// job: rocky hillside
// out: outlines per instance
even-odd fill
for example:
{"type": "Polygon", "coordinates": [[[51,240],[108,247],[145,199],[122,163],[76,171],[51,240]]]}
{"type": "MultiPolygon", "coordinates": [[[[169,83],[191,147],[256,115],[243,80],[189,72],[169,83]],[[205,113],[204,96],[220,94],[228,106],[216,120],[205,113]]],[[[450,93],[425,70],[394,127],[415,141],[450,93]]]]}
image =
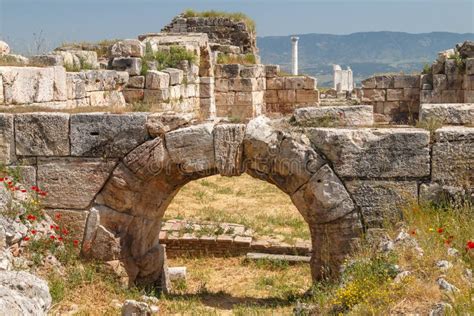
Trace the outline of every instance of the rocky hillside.
{"type": "MultiPolygon", "coordinates": [[[[437,52],[454,46],[458,43],[467,40],[474,40],[474,33],[462,34],[439,32],[420,34],[413,34],[398,32],[363,32],[346,35],[316,34],[306,34],[300,35],[299,48],[301,72],[317,76],[321,87],[331,85],[332,77],[332,64],[338,64],[352,67],[356,81],[376,73],[400,72],[411,73],[422,69],[424,64],[430,62],[436,58],[437,52]]],[[[290,36],[259,37],[257,43],[264,63],[277,63],[289,69],[291,59],[291,46],[290,36]]]]}

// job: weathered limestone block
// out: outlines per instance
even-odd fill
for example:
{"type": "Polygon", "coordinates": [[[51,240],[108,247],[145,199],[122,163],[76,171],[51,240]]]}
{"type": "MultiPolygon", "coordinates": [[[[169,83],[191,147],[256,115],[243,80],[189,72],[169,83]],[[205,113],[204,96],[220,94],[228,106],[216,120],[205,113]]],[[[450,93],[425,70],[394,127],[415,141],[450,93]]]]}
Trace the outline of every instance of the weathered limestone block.
{"type": "Polygon", "coordinates": [[[88,97],[90,101],[90,106],[97,107],[124,107],[126,104],[125,99],[121,91],[94,91],[86,93],[88,97]]]}
{"type": "MultiPolygon", "coordinates": [[[[3,78],[4,98],[4,103],[9,104],[28,104],[38,102],[49,102],[54,100],[55,74],[54,68],[15,67],[0,67],[0,74],[3,78]]],[[[60,83],[57,87],[61,87],[60,83]]]]}
{"type": "Polygon", "coordinates": [[[169,132],[165,136],[167,148],[172,161],[176,164],[180,164],[183,171],[189,173],[209,170],[215,168],[214,145],[213,128],[213,124],[202,124],[169,132]]]}
{"type": "Polygon", "coordinates": [[[443,90],[441,94],[441,100],[445,103],[463,103],[464,100],[462,99],[464,98],[463,91],[461,90],[443,90]]]}
{"type": "Polygon", "coordinates": [[[0,163],[6,165],[13,163],[16,159],[15,152],[14,129],[14,116],[10,114],[5,114],[3,112],[0,116],[0,163]]]}
{"type": "Polygon", "coordinates": [[[162,72],[169,74],[170,81],[170,85],[178,85],[182,83],[184,78],[184,73],[182,70],[178,69],[170,68],[165,68],[167,69],[163,69],[162,72]]]}
{"type": "Polygon", "coordinates": [[[369,227],[379,226],[383,224],[385,220],[396,222],[402,218],[402,209],[408,202],[416,202],[418,194],[418,187],[416,181],[391,181],[369,180],[353,180],[345,182],[346,188],[354,199],[356,205],[360,207],[363,215],[364,221],[369,227]]]}
{"type": "Polygon", "coordinates": [[[104,261],[110,261],[119,259],[121,254],[120,240],[121,239],[117,237],[103,226],[99,225],[95,232],[94,237],[93,247],[90,248],[90,256],[93,258],[104,261]]]}
{"type": "Polygon", "coordinates": [[[148,115],[146,125],[148,133],[151,137],[156,137],[161,136],[170,131],[186,126],[190,124],[194,118],[194,115],[191,113],[179,113],[169,112],[167,113],[153,113],[148,115]]]}
{"type": "Polygon", "coordinates": [[[290,90],[292,89],[297,90],[304,89],[305,85],[305,77],[303,76],[300,76],[296,77],[286,77],[285,80],[285,84],[284,89],[290,90]]]}
{"type": "Polygon", "coordinates": [[[229,90],[229,81],[226,79],[216,79],[215,82],[215,91],[218,92],[228,92],[229,90]]]}
{"type": "Polygon", "coordinates": [[[452,125],[470,125],[474,124],[474,103],[458,103],[454,104],[422,104],[420,111],[420,121],[439,120],[445,124],[452,125]]]}
{"type": "Polygon", "coordinates": [[[474,103],[474,90],[470,90],[472,91],[464,91],[464,97],[463,101],[466,103],[472,103],[470,104],[474,103]]]}
{"type": "Polygon", "coordinates": [[[82,77],[85,82],[85,88],[87,92],[96,91],[107,91],[118,90],[128,82],[129,78],[128,73],[124,71],[106,70],[89,70],[87,71],[83,71],[78,74],[82,77]]]}
{"type": "Polygon", "coordinates": [[[444,127],[439,129],[435,133],[435,142],[432,151],[432,180],[437,181],[443,184],[470,188],[474,187],[474,127],[444,127]]]}
{"type": "Polygon", "coordinates": [[[384,101],[386,100],[386,90],[380,89],[362,89],[362,102],[384,101]]]}
{"type": "Polygon", "coordinates": [[[142,61],[141,58],[133,57],[117,57],[119,58],[114,58],[112,62],[112,68],[116,70],[128,72],[130,76],[136,76],[141,74],[142,65],[142,61]]]}
{"type": "Polygon", "coordinates": [[[51,294],[46,281],[25,271],[0,271],[0,309],[4,315],[47,315],[52,303],[51,294]]]}
{"type": "Polygon", "coordinates": [[[214,78],[210,77],[203,77],[200,82],[199,89],[200,98],[201,97],[206,98],[210,98],[214,96],[214,89],[215,85],[214,82],[214,78]]]}
{"type": "Polygon", "coordinates": [[[351,213],[355,210],[353,202],[344,186],[328,165],[325,165],[314,174],[308,183],[303,186],[290,197],[307,222],[318,224],[328,223],[351,213]]]}
{"type": "Polygon", "coordinates": [[[129,88],[141,89],[145,88],[145,76],[131,76],[128,81],[127,86],[129,88]]]}
{"type": "Polygon", "coordinates": [[[265,70],[265,66],[261,64],[257,64],[255,65],[243,65],[241,69],[240,70],[240,77],[245,78],[256,78],[264,76],[265,70]]]}
{"type": "Polygon", "coordinates": [[[38,186],[49,193],[43,200],[44,206],[48,208],[79,209],[86,209],[104,184],[115,165],[115,161],[98,159],[82,158],[38,158],[38,165],[37,178],[38,186]]]}
{"type": "Polygon", "coordinates": [[[45,55],[37,55],[29,57],[29,63],[32,65],[53,66],[63,66],[64,64],[64,58],[62,55],[54,54],[47,54],[45,55]]]}
{"type": "Polygon", "coordinates": [[[418,101],[420,98],[420,88],[404,88],[403,91],[403,99],[401,100],[410,101],[418,101]]]}
{"type": "Polygon", "coordinates": [[[268,90],[280,90],[284,89],[285,85],[285,78],[287,77],[276,77],[272,78],[268,78],[267,81],[266,85],[268,90]]]}
{"type": "Polygon", "coordinates": [[[472,41],[465,41],[463,44],[458,47],[457,47],[461,57],[466,58],[474,58],[474,42],[472,41]]]}
{"type": "Polygon", "coordinates": [[[295,103],[296,101],[296,91],[294,90],[278,90],[278,94],[279,102],[286,103],[295,103]]]}
{"type": "Polygon", "coordinates": [[[466,66],[466,74],[469,75],[474,75],[474,58],[469,58],[465,60],[466,66]]]}
{"type": "Polygon", "coordinates": [[[314,107],[300,108],[295,110],[294,114],[294,118],[297,124],[308,126],[317,126],[324,123],[329,123],[326,121],[330,121],[336,125],[343,126],[354,126],[373,125],[374,122],[373,107],[369,105],[357,105],[355,106],[334,106],[314,107]]]}
{"type": "Polygon", "coordinates": [[[394,78],[395,77],[387,75],[389,76],[376,76],[375,78],[376,84],[376,88],[379,89],[387,89],[394,88],[394,78]]]}
{"type": "Polygon", "coordinates": [[[67,98],[70,99],[78,99],[85,98],[86,96],[86,80],[84,76],[78,73],[74,73],[68,72],[66,81],[67,83],[67,98]]]}
{"type": "Polygon", "coordinates": [[[276,103],[278,102],[278,95],[277,90],[266,90],[264,95],[265,97],[265,101],[267,104],[276,103]]]}
{"type": "Polygon", "coordinates": [[[114,43],[109,49],[109,57],[143,57],[145,49],[144,44],[138,40],[134,39],[127,39],[114,43]]]}
{"type": "Polygon", "coordinates": [[[448,76],[447,78],[445,74],[440,74],[436,75],[433,75],[433,89],[437,91],[439,91],[446,90],[448,86],[448,76]]]}
{"type": "Polygon", "coordinates": [[[370,177],[374,178],[399,177],[422,177],[429,176],[430,172],[429,137],[429,132],[421,129],[371,128],[310,128],[306,133],[314,146],[321,150],[333,164],[337,174],[342,177],[370,177]]]}
{"type": "Polygon", "coordinates": [[[182,98],[181,93],[181,85],[174,85],[176,86],[171,86],[169,89],[169,98],[172,102],[174,99],[174,101],[178,100],[182,98]]]}
{"type": "Polygon", "coordinates": [[[278,65],[265,65],[265,76],[268,78],[272,78],[277,77],[280,72],[280,66],[278,65]]]}
{"type": "Polygon", "coordinates": [[[71,156],[78,156],[101,157],[114,157],[121,158],[127,153],[145,141],[148,137],[146,129],[146,113],[113,114],[95,113],[73,114],[70,119],[70,124],[71,156]]]}
{"type": "Polygon", "coordinates": [[[162,89],[168,89],[168,88],[170,84],[170,74],[165,72],[155,71],[148,71],[147,75],[146,76],[146,89],[151,89],[155,90],[162,89]]]}
{"type": "Polygon", "coordinates": [[[16,154],[23,156],[69,156],[69,114],[63,113],[39,113],[16,114],[15,119],[15,130],[16,154]]]}
{"type": "Polygon", "coordinates": [[[66,72],[64,68],[60,66],[54,66],[56,67],[52,67],[54,76],[53,89],[53,100],[56,101],[66,101],[68,98],[67,93],[68,95],[67,79],[66,72]]]}
{"type": "Polygon", "coordinates": [[[128,154],[123,160],[124,165],[142,180],[145,180],[164,171],[167,166],[169,160],[169,156],[162,138],[157,136],[156,138],[144,143],[128,154]]]}
{"type": "Polygon", "coordinates": [[[395,89],[404,88],[419,88],[420,86],[420,75],[396,75],[398,76],[394,76],[394,87],[395,89]]]}
{"type": "Polygon", "coordinates": [[[134,103],[142,101],[144,98],[145,90],[143,89],[124,89],[122,92],[124,98],[126,103],[134,103]]]}
{"type": "Polygon", "coordinates": [[[310,180],[310,179],[326,162],[321,156],[312,149],[309,141],[306,136],[302,136],[299,140],[292,138],[294,137],[285,136],[280,143],[277,150],[274,155],[272,163],[271,172],[269,176],[274,183],[281,189],[288,194],[292,194],[310,180]]]}
{"type": "MultiPolygon", "coordinates": [[[[444,185],[437,183],[424,183],[420,185],[419,192],[419,203],[427,203],[431,202],[436,203],[443,203],[447,201],[454,201],[460,198],[465,198],[467,193],[465,189],[459,186],[453,185],[444,185]]],[[[471,187],[466,189],[471,189],[471,187]]]]}
{"type": "Polygon", "coordinates": [[[233,176],[240,175],[243,171],[243,141],[245,134],[245,124],[222,124],[220,125],[216,125],[214,129],[214,144],[216,167],[220,174],[224,176],[233,176]]]}
{"type": "Polygon", "coordinates": [[[251,169],[265,174],[269,174],[271,170],[269,166],[270,166],[276,152],[277,152],[280,139],[280,133],[272,127],[270,119],[264,116],[260,116],[248,122],[244,142],[244,154],[246,166],[247,169],[251,169]]]}
{"type": "Polygon", "coordinates": [[[386,96],[387,101],[396,101],[403,100],[404,98],[404,90],[402,89],[387,89],[386,96]]]}
{"type": "Polygon", "coordinates": [[[362,88],[367,89],[375,89],[376,87],[376,82],[375,77],[371,77],[371,78],[366,79],[361,82],[362,88]]]}
{"type": "Polygon", "coordinates": [[[144,90],[144,94],[143,101],[146,103],[154,104],[164,102],[168,102],[170,99],[170,90],[171,89],[168,88],[164,89],[154,90],[146,89],[144,90]]]}
{"type": "Polygon", "coordinates": [[[318,103],[319,101],[319,94],[317,90],[296,90],[296,102],[299,103],[318,103]]]}
{"type": "Polygon", "coordinates": [[[239,77],[240,73],[240,68],[241,70],[242,65],[238,64],[226,64],[220,65],[216,65],[215,72],[215,77],[218,78],[235,78],[239,77]]]}

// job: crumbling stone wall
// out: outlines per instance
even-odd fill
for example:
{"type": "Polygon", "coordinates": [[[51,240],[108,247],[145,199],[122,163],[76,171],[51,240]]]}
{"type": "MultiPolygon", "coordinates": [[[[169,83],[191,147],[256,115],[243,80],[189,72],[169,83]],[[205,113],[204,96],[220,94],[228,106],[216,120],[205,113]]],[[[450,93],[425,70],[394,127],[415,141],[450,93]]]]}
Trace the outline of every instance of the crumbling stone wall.
{"type": "Polygon", "coordinates": [[[225,52],[227,50],[234,53],[241,54],[245,54],[249,53],[257,55],[258,51],[256,43],[256,35],[253,30],[250,30],[246,23],[232,20],[232,19],[225,17],[214,17],[210,18],[202,17],[186,17],[183,15],[178,15],[173,19],[171,23],[163,28],[161,32],[180,33],[204,33],[208,35],[210,43],[216,43],[224,47],[221,48],[215,47],[215,49],[225,52]],[[237,50],[233,49],[233,47],[239,48],[237,50]]]}
{"type": "Polygon", "coordinates": [[[93,70],[78,72],[66,72],[64,67],[58,66],[52,67],[0,67],[0,106],[7,106],[17,105],[22,106],[35,106],[60,109],[87,106],[125,106],[125,101],[121,91],[128,80],[128,74],[123,72],[111,71],[104,71],[93,70]]]}
{"type": "Polygon", "coordinates": [[[403,122],[402,123],[417,121],[420,108],[420,104],[469,103],[474,103],[474,42],[467,41],[453,49],[440,52],[436,61],[421,75],[393,75],[375,76],[362,81],[362,88],[358,92],[363,103],[373,105],[379,121],[403,122]]]}
{"type": "Polygon", "coordinates": [[[131,280],[144,283],[154,282],[160,277],[164,253],[159,241],[159,229],[164,212],[179,189],[189,181],[215,174],[238,176],[244,172],[275,185],[288,194],[310,227],[313,248],[311,266],[314,280],[322,277],[325,271],[336,271],[365,226],[378,226],[385,219],[399,219],[400,205],[406,201],[437,197],[442,192],[453,192],[453,188],[468,195],[473,192],[474,148],[473,127],[448,127],[437,130],[432,140],[428,131],[411,128],[305,128],[302,136],[289,132],[282,125],[262,116],[245,124],[194,124],[178,115],[174,121],[162,114],[134,113],[119,114],[99,113],[66,114],[62,113],[0,114],[0,146],[4,149],[0,161],[6,165],[20,165],[30,181],[49,193],[43,200],[46,208],[65,215],[84,230],[83,255],[106,261],[122,262],[131,280]]]}

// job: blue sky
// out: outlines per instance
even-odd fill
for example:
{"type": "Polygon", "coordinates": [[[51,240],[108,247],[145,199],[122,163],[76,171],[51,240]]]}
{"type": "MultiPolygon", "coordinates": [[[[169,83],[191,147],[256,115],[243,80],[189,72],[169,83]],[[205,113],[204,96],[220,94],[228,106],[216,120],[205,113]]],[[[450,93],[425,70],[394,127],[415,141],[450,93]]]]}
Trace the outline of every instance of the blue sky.
{"type": "Polygon", "coordinates": [[[474,32],[474,0],[367,0],[363,1],[353,0],[311,0],[253,0],[201,0],[197,1],[181,0],[166,1],[162,0],[0,0],[0,37],[10,43],[14,49],[24,50],[31,46],[34,33],[42,32],[47,46],[53,48],[62,42],[83,40],[88,41],[115,38],[134,38],[139,34],[149,32],[157,32],[177,14],[187,8],[202,10],[212,9],[230,11],[242,11],[256,20],[259,36],[313,33],[346,34],[364,31],[400,31],[414,33],[441,31],[464,33],[474,32]]]}

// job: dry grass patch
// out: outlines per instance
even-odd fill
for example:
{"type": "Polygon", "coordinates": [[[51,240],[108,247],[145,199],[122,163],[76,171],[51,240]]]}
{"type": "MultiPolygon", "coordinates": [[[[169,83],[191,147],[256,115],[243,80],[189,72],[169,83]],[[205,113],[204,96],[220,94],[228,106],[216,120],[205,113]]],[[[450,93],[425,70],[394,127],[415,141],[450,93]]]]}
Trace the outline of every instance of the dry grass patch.
{"type": "Polygon", "coordinates": [[[224,222],[241,224],[253,229],[258,235],[279,237],[287,242],[292,243],[299,239],[309,240],[310,236],[308,226],[292,202],[289,196],[275,186],[260,180],[255,179],[245,174],[239,177],[229,177],[214,176],[192,182],[183,187],[173,200],[165,214],[165,218],[194,219],[204,221],[224,222]]]}

